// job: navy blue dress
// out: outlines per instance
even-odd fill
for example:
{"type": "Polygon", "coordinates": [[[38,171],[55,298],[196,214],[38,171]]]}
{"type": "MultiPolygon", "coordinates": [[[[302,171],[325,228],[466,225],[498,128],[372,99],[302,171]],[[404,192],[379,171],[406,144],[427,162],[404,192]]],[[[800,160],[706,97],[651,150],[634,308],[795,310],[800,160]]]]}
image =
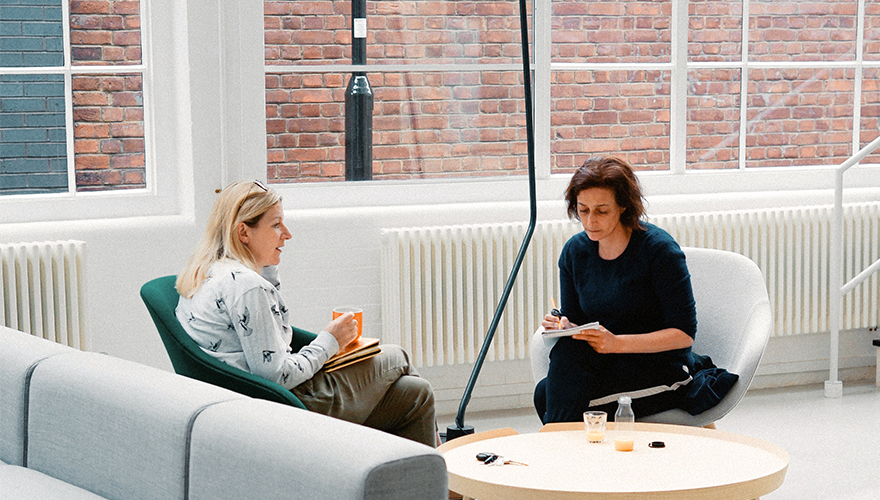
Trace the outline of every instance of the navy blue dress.
{"type": "MultiPolygon", "coordinates": [[[[668,328],[677,328],[694,338],[696,331],[696,312],[692,289],[683,251],[667,232],[649,223],[642,223],[642,230],[633,231],[627,247],[615,260],[604,260],[598,254],[598,243],[590,240],[583,231],[566,242],[559,260],[562,312],[572,323],[581,324],[597,321],[615,335],[640,334],[668,328]]],[[[551,352],[548,376],[538,384],[535,393],[535,407],[544,422],[581,421],[583,411],[602,410],[614,413],[618,395],[630,395],[637,418],[679,406],[692,379],[693,363],[689,348],[649,354],[599,354],[585,341],[561,337],[551,352]]]]}

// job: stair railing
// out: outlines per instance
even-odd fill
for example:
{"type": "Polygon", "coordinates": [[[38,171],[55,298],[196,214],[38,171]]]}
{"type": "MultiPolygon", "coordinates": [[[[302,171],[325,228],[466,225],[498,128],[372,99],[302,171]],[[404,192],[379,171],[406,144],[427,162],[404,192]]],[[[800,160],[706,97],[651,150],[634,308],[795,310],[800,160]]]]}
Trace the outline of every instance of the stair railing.
{"type": "Polygon", "coordinates": [[[832,398],[838,398],[842,396],[842,382],[838,379],[839,365],[839,339],[843,296],[864,281],[876,271],[880,270],[880,258],[847,283],[843,284],[843,252],[844,242],[843,227],[844,223],[843,204],[843,176],[846,171],[854,166],[880,146],[880,135],[870,143],[840,165],[835,172],[835,183],[834,204],[831,225],[830,271],[830,313],[829,318],[831,331],[830,340],[829,378],[825,383],[825,397],[832,398]]]}

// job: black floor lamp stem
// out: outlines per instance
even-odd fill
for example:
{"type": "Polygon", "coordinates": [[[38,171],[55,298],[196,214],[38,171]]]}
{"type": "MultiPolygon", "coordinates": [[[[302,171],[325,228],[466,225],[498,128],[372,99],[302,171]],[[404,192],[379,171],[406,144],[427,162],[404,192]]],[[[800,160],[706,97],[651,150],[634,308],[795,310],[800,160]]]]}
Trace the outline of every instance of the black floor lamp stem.
{"type": "Polygon", "coordinates": [[[487,355],[503,312],[521,266],[532,237],[535,228],[537,217],[534,141],[533,111],[530,58],[529,53],[528,21],[526,0],[519,0],[520,25],[523,67],[523,83],[524,87],[527,142],[529,190],[530,196],[530,221],[518,254],[492,321],[475,364],[461,401],[455,424],[447,427],[447,440],[474,433],[473,427],[464,424],[464,414],[483,364],[487,355]]]}

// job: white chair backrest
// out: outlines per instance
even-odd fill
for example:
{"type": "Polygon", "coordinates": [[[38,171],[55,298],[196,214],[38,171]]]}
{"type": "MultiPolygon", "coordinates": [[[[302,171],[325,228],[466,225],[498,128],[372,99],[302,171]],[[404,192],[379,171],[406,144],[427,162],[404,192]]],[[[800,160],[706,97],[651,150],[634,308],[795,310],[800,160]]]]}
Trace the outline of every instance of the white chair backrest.
{"type": "Polygon", "coordinates": [[[719,250],[684,247],[696,304],[698,325],[693,351],[698,354],[709,355],[716,365],[738,374],[753,374],[769,337],[771,327],[769,301],[765,283],[761,271],[754,262],[740,254],[719,250]]]}

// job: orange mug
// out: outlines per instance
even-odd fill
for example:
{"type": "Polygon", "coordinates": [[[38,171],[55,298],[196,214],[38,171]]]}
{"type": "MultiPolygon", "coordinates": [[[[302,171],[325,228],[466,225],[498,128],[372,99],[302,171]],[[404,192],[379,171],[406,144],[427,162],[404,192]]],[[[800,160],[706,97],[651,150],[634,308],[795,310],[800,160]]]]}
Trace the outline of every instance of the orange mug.
{"type": "Polygon", "coordinates": [[[357,322],[357,336],[355,341],[359,339],[362,335],[363,327],[363,309],[359,308],[349,307],[340,307],[333,309],[333,320],[344,314],[350,312],[354,313],[354,318],[357,322]]]}

